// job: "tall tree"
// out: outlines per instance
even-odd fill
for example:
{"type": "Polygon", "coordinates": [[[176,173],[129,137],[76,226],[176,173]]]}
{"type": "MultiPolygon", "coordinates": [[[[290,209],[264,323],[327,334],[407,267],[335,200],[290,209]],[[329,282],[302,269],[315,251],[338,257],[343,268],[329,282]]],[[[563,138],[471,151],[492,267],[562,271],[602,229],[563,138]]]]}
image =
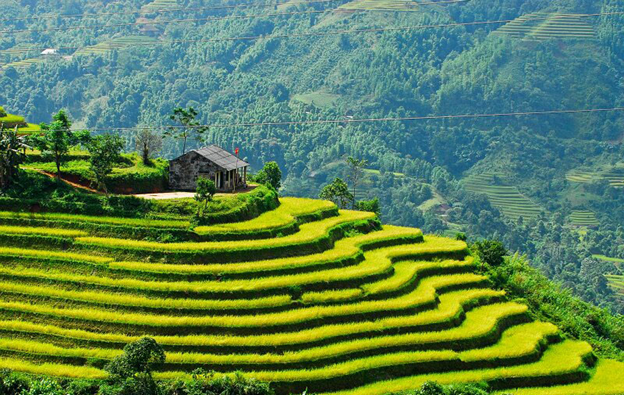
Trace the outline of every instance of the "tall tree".
{"type": "Polygon", "coordinates": [[[348,204],[352,202],[354,199],[347,185],[343,180],[339,178],[335,178],[334,181],[323,188],[319,196],[322,199],[330,200],[336,204],[342,209],[346,208],[348,204]]]}
{"type": "Polygon", "coordinates": [[[357,159],[353,157],[349,156],[346,161],[349,171],[348,180],[351,184],[353,192],[353,207],[355,208],[356,205],[357,187],[360,181],[365,167],[368,163],[365,159],[357,159]]]}
{"type": "Polygon", "coordinates": [[[177,123],[177,125],[169,127],[167,131],[164,132],[163,136],[183,140],[183,145],[182,154],[186,154],[187,139],[193,135],[198,141],[202,141],[203,134],[208,130],[208,128],[200,125],[196,118],[198,114],[196,110],[192,107],[185,109],[181,107],[176,107],[170,117],[171,120],[177,123]]]}
{"type": "Polygon", "coordinates": [[[72,133],[70,129],[72,124],[64,110],[61,110],[53,116],[53,122],[50,124],[41,123],[42,134],[34,139],[36,147],[46,156],[51,156],[55,163],[57,169],[56,176],[59,181],[61,177],[61,165],[66,161],[72,141],[72,133]]]}
{"type": "Polygon", "coordinates": [[[0,189],[3,189],[9,186],[13,180],[17,177],[19,166],[23,161],[25,157],[24,149],[28,148],[24,137],[17,135],[17,127],[13,130],[5,130],[0,127],[0,189]]]}
{"type": "Polygon", "coordinates": [[[277,190],[281,187],[281,183],[282,173],[277,163],[273,161],[265,163],[263,168],[259,171],[256,177],[257,182],[267,185],[271,186],[277,190]]]}
{"type": "Polygon", "coordinates": [[[150,165],[150,159],[152,155],[162,149],[162,137],[153,131],[148,128],[144,128],[137,131],[135,137],[135,145],[142,158],[143,163],[146,165],[150,165]]]}
{"type": "MultiPolygon", "coordinates": [[[[216,188],[215,183],[211,180],[207,178],[203,177],[198,177],[197,182],[196,193],[194,199],[200,203],[204,202],[203,209],[200,211],[202,216],[205,212],[208,202],[212,201],[213,197],[216,192],[216,188]]],[[[198,208],[198,214],[200,214],[199,206],[198,208]]]]}
{"type": "Polygon", "coordinates": [[[112,172],[114,164],[119,161],[121,152],[124,145],[122,138],[114,135],[102,135],[94,137],[87,145],[87,148],[90,154],[90,169],[94,174],[98,189],[103,189],[106,195],[108,196],[108,190],[105,181],[106,177],[112,172]]]}

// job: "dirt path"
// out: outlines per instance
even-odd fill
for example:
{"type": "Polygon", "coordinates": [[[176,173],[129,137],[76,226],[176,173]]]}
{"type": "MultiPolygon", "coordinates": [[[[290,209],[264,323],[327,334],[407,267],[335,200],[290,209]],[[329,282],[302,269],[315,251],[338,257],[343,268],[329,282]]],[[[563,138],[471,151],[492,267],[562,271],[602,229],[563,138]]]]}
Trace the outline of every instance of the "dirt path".
{"type": "MultiPolygon", "coordinates": [[[[181,199],[184,198],[193,198],[196,193],[192,192],[170,191],[168,192],[153,193],[141,194],[134,194],[133,196],[151,200],[181,199]]],[[[235,194],[251,192],[258,185],[252,184],[244,189],[240,189],[235,192],[229,193],[218,193],[214,195],[217,197],[231,197],[237,195],[235,194]]]]}
{"type": "MultiPolygon", "coordinates": [[[[99,194],[103,194],[103,192],[101,192],[87,186],[74,182],[64,179],[63,179],[61,175],[61,181],[75,188],[80,189],[87,191],[91,193],[99,194]]],[[[45,175],[51,178],[56,179],[56,174],[37,169],[30,169],[32,170],[44,175],[45,175]]]]}

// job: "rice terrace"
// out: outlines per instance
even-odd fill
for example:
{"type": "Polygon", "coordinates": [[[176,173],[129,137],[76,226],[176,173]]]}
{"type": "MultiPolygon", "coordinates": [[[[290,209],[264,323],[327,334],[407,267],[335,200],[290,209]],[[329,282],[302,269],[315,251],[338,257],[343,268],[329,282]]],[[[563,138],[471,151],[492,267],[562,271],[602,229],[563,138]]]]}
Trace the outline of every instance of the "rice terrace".
{"type": "Polygon", "coordinates": [[[553,324],[531,319],[524,304],[506,299],[504,292],[491,288],[488,278],[480,274],[464,242],[424,235],[417,229],[382,225],[373,213],[340,210],[330,202],[297,198],[282,198],[279,207],[247,221],[190,228],[183,220],[152,220],[61,214],[0,213],[2,249],[0,327],[2,333],[0,367],[33,374],[96,379],[107,377],[101,366],[121,353],[122,346],[149,334],[166,349],[166,362],[157,367],[156,378],[167,379],[187,375],[197,366],[223,373],[239,371],[272,384],[279,394],[304,392],[343,394],[381,394],[414,388],[432,379],[441,383],[486,381],[499,390],[529,387],[512,391],[519,394],[576,394],[591,385],[593,394],[610,394],[621,389],[621,380],[616,380],[624,364],[608,360],[596,360],[588,343],[565,338],[553,324]],[[161,236],[168,233],[176,234],[180,242],[147,241],[141,235],[161,236]]]}
{"type": "Polygon", "coordinates": [[[624,395],[624,1],[615,0],[0,0],[0,359],[0,395],[624,395]]]}

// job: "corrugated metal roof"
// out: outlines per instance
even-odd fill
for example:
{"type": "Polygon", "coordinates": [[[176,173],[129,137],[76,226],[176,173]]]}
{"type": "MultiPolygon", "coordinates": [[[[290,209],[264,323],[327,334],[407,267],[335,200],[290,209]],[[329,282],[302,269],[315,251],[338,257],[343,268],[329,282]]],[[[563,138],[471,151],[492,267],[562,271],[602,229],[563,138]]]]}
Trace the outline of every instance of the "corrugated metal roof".
{"type": "Polygon", "coordinates": [[[200,149],[194,150],[196,152],[200,155],[211,161],[220,167],[224,168],[226,170],[233,170],[237,168],[242,168],[250,165],[248,163],[238,158],[233,154],[227,151],[216,145],[209,145],[211,146],[204,147],[200,149]]]}

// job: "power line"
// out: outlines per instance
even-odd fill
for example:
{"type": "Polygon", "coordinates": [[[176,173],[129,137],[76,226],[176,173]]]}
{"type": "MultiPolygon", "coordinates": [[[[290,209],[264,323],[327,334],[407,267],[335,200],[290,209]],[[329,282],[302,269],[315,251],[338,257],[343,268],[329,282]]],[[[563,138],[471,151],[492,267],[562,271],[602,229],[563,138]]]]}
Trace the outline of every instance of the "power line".
{"type": "Polygon", "coordinates": [[[104,25],[86,26],[75,26],[40,29],[5,30],[0,31],[0,33],[18,33],[33,32],[37,33],[57,31],[84,30],[93,30],[111,28],[138,26],[157,25],[176,23],[207,22],[234,19],[253,19],[266,17],[287,16],[311,14],[318,14],[328,12],[325,10],[316,10],[312,11],[303,11],[279,13],[267,14],[243,15],[233,15],[221,17],[192,18],[188,19],[177,19],[157,21],[144,21],[104,25]]]}
{"type": "Polygon", "coordinates": [[[278,126],[308,125],[329,124],[350,124],[380,122],[436,120],[459,119],[500,118],[505,118],[517,116],[531,116],[576,114],[599,113],[624,111],[624,107],[613,107],[611,108],[577,109],[546,110],[542,111],[510,112],[504,113],[474,114],[441,115],[419,116],[395,117],[367,118],[354,118],[344,117],[340,119],[305,120],[299,121],[246,122],[227,124],[212,124],[196,125],[191,127],[179,126],[156,126],[134,127],[103,128],[87,129],[93,131],[123,131],[146,130],[160,130],[164,128],[214,128],[219,129],[237,127],[278,126]]]}
{"type": "Polygon", "coordinates": [[[104,16],[121,16],[125,15],[150,14],[158,13],[158,14],[178,12],[189,12],[230,9],[247,8],[271,8],[282,5],[292,5],[309,4],[335,2],[341,0],[311,0],[309,1],[302,1],[267,3],[248,3],[225,6],[218,6],[187,8],[169,8],[145,11],[139,10],[120,12],[87,13],[79,14],[45,15],[14,18],[0,18],[0,21],[13,21],[37,19],[59,19],[99,17],[104,16]]]}
{"type": "MultiPolygon", "coordinates": [[[[274,39],[330,36],[333,35],[354,34],[399,31],[408,31],[435,28],[440,29],[454,27],[479,26],[498,24],[506,24],[514,21],[516,19],[505,19],[503,20],[494,20],[463,22],[459,22],[398,27],[381,28],[348,29],[323,32],[298,33],[267,35],[230,37],[206,39],[189,39],[163,40],[154,42],[136,43],[128,43],[124,47],[139,46],[151,46],[164,44],[195,43],[225,42],[230,41],[249,41],[274,39]]],[[[583,18],[595,17],[613,15],[623,15],[624,11],[611,12],[588,14],[575,14],[576,17],[583,18]]],[[[523,22],[545,20],[554,18],[551,16],[541,16],[543,17],[527,18],[523,19],[523,22]]],[[[57,47],[54,49],[63,50],[76,50],[84,47],[57,47]]],[[[33,51],[46,49],[48,47],[41,47],[37,48],[23,48],[24,51],[33,51]]]]}
{"type": "MultiPolygon", "coordinates": [[[[329,10],[316,10],[314,11],[309,11],[289,12],[270,14],[244,15],[235,15],[219,17],[194,18],[190,19],[181,19],[142,21],[115,24],[87,26],[88,25],[59,27],[55,28],[35,29],[4,30],[0,30],[0,33],[35,33],[59,31],[80,30],[92,30],[125,27],[176,23],[205,22],[232,19],[252,19],[273,16],[285,16],[305,14],[318,14],[327,12],[329,10]]],[[[373,9],[359,10],[347,10],[354,12],[396,12],[396,10],[382,9],[373,9]]],[[[437,5],[441,2],[431,2],[429,3],[417,3],[420,5],[437,5]]],[[[465,2],[468,0],[449,0],[450,3],[458,3],[465,2]]]]}
{"type": "MultiPolygon", "coordinates": [[[[170,8],[144,11],[140,10],[120,12],[86,13],[80,14],[46,15],[15,18],[0,18],[0,21],[15,21],[37,19],[58,19],[81,18],[97,17],[106,16],[147,14],[160,13],[158,14],[177,12],[188,12],[246,8],[271,8],[283,5],[303,5],[321,3],[336,2],[341,0],[311,0],[309,1],[290,1],[271,3],[247,3],[225,6],[196,7],[190,8],[170,8]]],[[[438,5],[464,3],[472,0],[443,0],[435,2],[435,1],[419,3],[415,3],[417,6],[438,4],[438,5]]],[[[386,10],[389,11],[403,11],[401,10],[386,10]]]]}

